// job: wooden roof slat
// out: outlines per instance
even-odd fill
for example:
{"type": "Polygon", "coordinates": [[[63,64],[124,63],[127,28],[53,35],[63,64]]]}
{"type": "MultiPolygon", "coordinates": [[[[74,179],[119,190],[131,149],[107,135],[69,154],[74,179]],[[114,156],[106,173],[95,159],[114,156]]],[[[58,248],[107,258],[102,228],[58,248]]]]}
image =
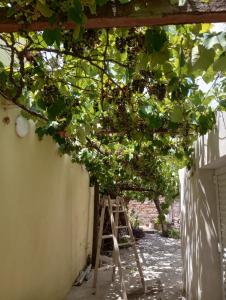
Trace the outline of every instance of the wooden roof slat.
{"type": "MultiPolygon", "coordinates": [[[[187,0],[186,4],[182,7],[175,5],[171,5],[169,0],[135,0],[126,5],[118,4],[114,6],[110,3],[98,9],[96,15],[88,15],[88,20],[86,26],[88,28],[99,28],[122,27],[134,27],[156,25],[182,24],[203,23],[226,22],[226,0],[211,0],[207,3],[202,2],[199,0],[187,0]]],[[[35,31],[43,30],[47,28],[51,28],[51,26],[46,18],[28,25],[19,25],[13,20],[6,17],[6,13],[4,9],[0,9],[0,32],[15,32],[24,29],[35,31]]],[[[73,22],[66,22],[61,25],[62,28],[71,29],[75,26],[73,22]]]]}

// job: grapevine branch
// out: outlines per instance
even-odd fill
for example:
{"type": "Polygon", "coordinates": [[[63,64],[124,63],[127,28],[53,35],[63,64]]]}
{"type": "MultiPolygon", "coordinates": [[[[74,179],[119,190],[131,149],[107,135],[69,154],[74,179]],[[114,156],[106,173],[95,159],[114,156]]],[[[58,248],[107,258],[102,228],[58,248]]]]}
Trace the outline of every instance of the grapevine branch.
{"type": "Polygon", "coordinates": [[[106,70],[97,64],[89,57],[80,55],[76,53],[66,50],[62,50],[51,48],[45,48],[33,47],[35,48],[30,48],[30,51],[44,52],[55,53],[59,55],[66,55],[81,59],[87,61],[91,65],[95,67],[101,71],[104,74],[108,77],[108,79],[120,89],[121,89],[120,85],[110,76],[106,70]]]}

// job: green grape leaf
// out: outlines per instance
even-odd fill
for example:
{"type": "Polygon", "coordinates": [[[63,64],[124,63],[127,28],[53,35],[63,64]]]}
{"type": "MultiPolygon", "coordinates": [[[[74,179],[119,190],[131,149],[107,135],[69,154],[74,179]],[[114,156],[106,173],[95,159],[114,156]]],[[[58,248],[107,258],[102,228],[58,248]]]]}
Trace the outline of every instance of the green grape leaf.
{"type": "Polygon", "coordinates": [[[162,123],[161,117],[160,119],[159,116],[155,115],[149,115],[149,124],[150,128],[154,128],[152,129],[156,128],[156,129],[161,127],[162,123]]]}
{"type": "Polygon", "coordinates": [[[220,100],[219,103],[222,107],[226,108],[226,100],[220,100]]]}
{"type": "Polygon", "coordinates": [[[214,49],[208,49],[204,47],[201,45],[197,46],[192,49],[191,57],[191,60],[192,70],[202,70],[206,71],[209,67],[214,61],[215,53],[214,49]]]}
{"type": "Polygon", "coordinates": [[[224,51],[219,58],[214,62],[213,66],[213,70],[217,72],[220,71],[225,72],[226,70],[226,54],[224,51]]]}
{"type": "Polygon", "coordinates": [[[197,122],[199,127],[199,133],[202,135],[206,134],[208,131],[208,130],[212,129],[212,127],[215,123],[215,116],[214,112],[209,109],[209,111],[204,114],[201,114],[198,118],[197,122]]]}
{"type": "Polygon", "coordinates": [[[68,18],[73,21],[77,24],[82,25],[83,21],[83,15],[81,2],[78,0],[74,0],[74,6],[71,7],[68,11],[68,18]]]}
{"type": "Polygon", "coordinates": [[[182,123],[183,121],[183,112],[180,106],[175,106],[173,110],[170,115],[170,118],[172,122],[177,123],[182,123]]]}
{"type": "Polygon", "coordinates": [[[42,35],[43,39],[46,43],[48,46],[52,46],[54,43],[55,41],[58,46],[60,44],[61,36],[61,30],[58,28],[57,28],[53,30],[48,29],[44,30],[43,34],[42,35]]]}
{"type": "Polygon", "coordinates": [[[151,54],[157,52],[159,52],[163,47],[168,39],[166,33],[163,29],[159,29],[155,28],[153,29],[148,29],[145,34],[145,45],[148,53],[151,54]]]}
{"type": "Polygon", "coordinates": [[[48,18],[52,16],[53,15],[53,11],[52,11],[45,2],[45,5],[42,1],[38,0],[36,4],[36,7],[37,9],[43,16],[48,18]]]}
{"type": "Polygon", "coordinates": [[[47,108],[48,118],[49,116],[50,120],[55,120],[55,119],[58,115],[62,113],[62,112],[65,108],[65,104],[62,98],[59,98],[56,102],[47,108]]]}
{"type": "Polygon", "coordinates": [[[76,129],[76,133],[79,140],[81,144],[85,144],[86,142],[86,133],[84,129],[80,127],[76,129]]]}

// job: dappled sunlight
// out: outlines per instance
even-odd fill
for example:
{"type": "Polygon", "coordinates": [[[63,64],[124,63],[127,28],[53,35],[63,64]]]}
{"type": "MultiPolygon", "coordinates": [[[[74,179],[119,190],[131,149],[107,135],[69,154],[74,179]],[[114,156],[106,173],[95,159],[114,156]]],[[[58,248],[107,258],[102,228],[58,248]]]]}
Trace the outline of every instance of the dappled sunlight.
{"type": "Polygon", "coordinates": [[[196,148],[197,166],[200,167],[217,168],[221,166],[223,161],[225,163],[226,155],[226,121],[226,116],[225,112],[217,112],[217,125],[208,133],[206,135],[200,136],[196,144],[196,148]]]}
{"type": "Polygon", "coordinates": [[[217,247],[218,242],[217,225],[217,208],[214,182],[213,181],[213,170],[203,170],[199,169],[196,176],[194,175],[191,177],[184,180],[184,185],[183,196],[186,201],[182,206],[182,239],[184,279],[186,292],[187,296],[187,300],[200,299],[220,299],[216,297],[216,289],[211,290],[206,288],[206,283],[210,282],[220,290],[220,283],[218,279],[218,275],[217,270],[220,269],[219,262],[219,255],[217,247]]]}
{"type": "MultiPolygon", "coordinates": [[[[124,277],[128,295],[128,299],[147,300],[176,300],[183,299],[181,295],[182,287],[182,270],[181,253],[180,240],[171,239],[162,237],[157,234],[146,234],[144,238],[138,241],[137,246],[141,263],[142,263],[143,271],[147,288],[146,294],[143,293],[139,274],[137,269],[132,248],[128,248],[121,250],[121,257],[124,277]]],[[[94,300],[117,300],[121,299],[119,278],[116,274],[116,279],[114,283],[111,282],[111,269],[99,271],[98,286],[96,296],[92,295],[92,279],[81,287],[76,287],[67,299],[68,300],[85,300],[89,299],[94,300]]]]}

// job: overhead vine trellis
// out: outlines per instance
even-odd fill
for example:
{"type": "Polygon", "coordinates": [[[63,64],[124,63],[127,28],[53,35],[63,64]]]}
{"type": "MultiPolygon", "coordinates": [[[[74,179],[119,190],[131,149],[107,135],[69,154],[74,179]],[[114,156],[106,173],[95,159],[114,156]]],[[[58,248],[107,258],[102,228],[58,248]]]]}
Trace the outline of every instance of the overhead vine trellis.
{"type": "Polygon", "coordinates": [[[58,23],[66,29],[71,29],[75,27],[74,20],[77,24],[82,23],[82,14],[86,15],[87,19],[85,23],[86,28],[133,27],[141,26],[162,25],[221,22],[225,22],[226,5],[224,0],[206,0],[202,1],[194,0],[154,0],[150,1],[142,0],[80,0],[76,1],[66,0],[62,1],[40,0],[35,1],[1,1],[2,7],[0,10],[1,21],[0,22],[0,32],[14,32],[24,28],[35,31],[38,30],[43,30],[58,23]],[[27,21],[23,18],[24,15],[27,21]]]}
{"type": "Polygon", "coordinates": [[[200,22],[218,13],[219,21],[224,14],[224,1],[212,1],[208,3],[199,3],[194,7],[195,1],[176,2],[158,1],[158,8],[154,1],[129,1],[111,2],[106,0],[66,1],[30,1],[4,1],[4,14],[7,8],[8,19],[1,18],[0,30],[6,29],[0,36],[0,47],[8,56],[8,63],[2,62],[0,69],[0,92],[3,97],[18,106],[30,117],[35,118],[38,136],[51,135],[59,145],[61,152],[70,154],[75,161],[84,163],[91,174],[92,180],[100,182],[102,191],[110,193],[125,192],[131,197],[137,191],[143,191],[142,196],[155,197],[162,193],[169,201],[177,192],[177,170],[180,165],[191,165],[192,145],[198,134],[205,134],[215,124],[215,114],[209,104],[214,97],[223,110],[226,105],[224,98],[224,80],[219,80],[224,74],[226,63],[225,49],[226,39],[224,32],[212,33],[208,24],[134,28],[84,29],[86,27],[110,27],[114,21],[116,26],[158,23],[161,16],[162,24],[172,23],[170,18],[175,17],[175,23],[181,22],[179,17],[200,13],[200,22]],[[208,82],[213,82],[214,89],[206,95],[198,89],[196,82],[197,76],[201,76],[208,82]],[[44,31],[31,31],[24,28],[39,29],[44,31]],[[118,22],[127,18],[128,23],[118,22]],[[46,17],[50,28],[46,28],[46,17]],[[14,33],[19,27],[24,29],[14,33]],[[216,89],[217,83],[221,87],[216,89]],[[87,22],[84,15],[88,16],[87,22]]]}

